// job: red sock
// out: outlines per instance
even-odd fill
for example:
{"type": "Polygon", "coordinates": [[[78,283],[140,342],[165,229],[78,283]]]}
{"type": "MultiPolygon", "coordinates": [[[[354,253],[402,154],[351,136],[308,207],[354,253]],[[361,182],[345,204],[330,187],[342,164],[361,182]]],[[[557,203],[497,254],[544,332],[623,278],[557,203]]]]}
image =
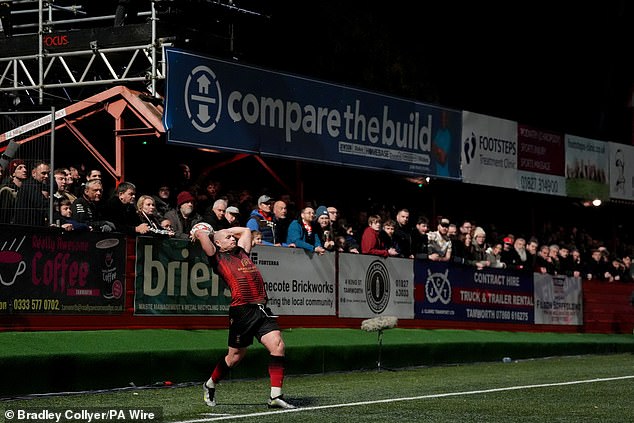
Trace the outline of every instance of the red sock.
{"type": "Polygon", "coordinates": [[[268,368],[270,379],[271,387],[276,387],[281,388],[283,384],[284,374],[284,368],[285,356],[270,356],[270,360],[268,368]]]}
{"type": "Polygon", "coordinates": [[[230,369],[227,365],[224,356],[217,364],[213,372],[212,373],[211,378],[214,383],[217,383],[224,378],[224,377],[229,370],[230,369]]]}

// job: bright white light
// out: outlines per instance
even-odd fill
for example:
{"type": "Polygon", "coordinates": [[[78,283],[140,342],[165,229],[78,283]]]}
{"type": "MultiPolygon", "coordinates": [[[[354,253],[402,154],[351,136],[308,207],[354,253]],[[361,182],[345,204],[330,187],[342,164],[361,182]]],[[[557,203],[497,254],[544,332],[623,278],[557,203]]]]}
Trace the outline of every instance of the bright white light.
{"type": "Polygon", "coordinates": [[[425,178],[425,180],[428,184],[429,183],[431,179],[429,176],[425,178]]]}
{"type": "Polygon", "coordinates": [[[602,203],[603,202],[599,199],[595,199],[592,201],[592,205],[596,207],[600,206],[602,203]]]}

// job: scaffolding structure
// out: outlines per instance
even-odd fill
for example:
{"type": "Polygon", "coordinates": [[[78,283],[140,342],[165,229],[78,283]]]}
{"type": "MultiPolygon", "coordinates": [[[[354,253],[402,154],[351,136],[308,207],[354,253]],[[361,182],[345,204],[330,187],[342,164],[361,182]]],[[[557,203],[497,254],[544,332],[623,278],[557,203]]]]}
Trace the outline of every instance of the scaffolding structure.
{"type": "MultiPolygon", "coordinates": [[[[124,141],[133,138],[147,140],[161,138],[165,131],[161,121],[163,110],[161,84],[165,77],[164,47],[171,46],[222,56],[232,55],[234,46],[233,25],[237,22],[248,25],[258,13],[237,7],[232,0],[139,0],[137,5],[148,6],[127,14],[118,9],[119,2],[102,2],[94,0],[12,0],[9,16],[2,7],[6,0],[0,0],[0,109],[0,138],[0,152],[3,168],[14,157],[35,159],[23,146],[32,141],[41,140],[53,130],[60,131],[62,141],[56,151],[68,162],[74,153],[83,157],[86,152],[118,183],[125,178],[124,141]],[[41,118],[25,123],[16,119],[15,114],[43,112],[54,110],[47,118],[41,118]],[[74,139],[83,147],[75,150],[68,144],[74,139]]],[[[49,161],[53,162],[57,153],[52,151],[49,161]]]]}
{"type": "Polygon", "coordinates": [[[131,23],[119,24],[120,16],[115,15],[115,7],[93,10],[99,2],[71,0],[13,0],[8,19],[3,20],[3,27],[8,21],[10,26],[0,33],[0,96],[11,96],[15,105],[26,98],[34,106],[43,106],[45,93],[72,101],[75,97],[68,92],[69,88],[99,86],[102,90],[104,85],[131,85],[137,89],[147,90],[151,96],[158,97],[158,86],[165,77],[164,47],[176,45],[184,47],[197,42],[213,48],[220,56],[233,50],[233,24],[237,17],[260,16],[257,12],[237,7],[232,1],[177,2],[164,0],[147,0],[139,4],[146,7],[135,12],[131,23]],[[187,25],[174,21],[173,16],[200,13],[200,9],[211,16],[214,25],[187,25]]]}

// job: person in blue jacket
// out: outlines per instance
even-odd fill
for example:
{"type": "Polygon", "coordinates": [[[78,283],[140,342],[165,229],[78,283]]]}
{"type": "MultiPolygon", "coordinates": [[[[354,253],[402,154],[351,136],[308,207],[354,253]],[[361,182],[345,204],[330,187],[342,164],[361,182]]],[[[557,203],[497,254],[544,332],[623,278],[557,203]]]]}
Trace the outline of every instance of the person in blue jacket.
{"type": "Polygon", "coordinates": [[[315,212],[312,207],[306,207],[301,210],[300,217],[296,220],[292,221],[289,226],[286,243],[289,244],[294,244],[297,248],[301,248],[307,251],[319,254],[324,254],[325,251],[317,234],[317,229],[314,222],[315,212]]]}

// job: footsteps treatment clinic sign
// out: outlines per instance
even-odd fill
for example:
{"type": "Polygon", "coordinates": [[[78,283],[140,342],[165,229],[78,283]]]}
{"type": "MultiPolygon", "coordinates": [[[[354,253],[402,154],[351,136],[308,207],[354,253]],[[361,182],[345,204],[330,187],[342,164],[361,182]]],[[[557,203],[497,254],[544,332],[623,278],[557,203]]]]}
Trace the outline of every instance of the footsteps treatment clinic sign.
{"type": "Polygon", "coordinates": [[[462,150],[462,174],[464,182],[514,189],[516,187],[517,173],[517,122],[465,111],[463,115],[462,150]]]}

